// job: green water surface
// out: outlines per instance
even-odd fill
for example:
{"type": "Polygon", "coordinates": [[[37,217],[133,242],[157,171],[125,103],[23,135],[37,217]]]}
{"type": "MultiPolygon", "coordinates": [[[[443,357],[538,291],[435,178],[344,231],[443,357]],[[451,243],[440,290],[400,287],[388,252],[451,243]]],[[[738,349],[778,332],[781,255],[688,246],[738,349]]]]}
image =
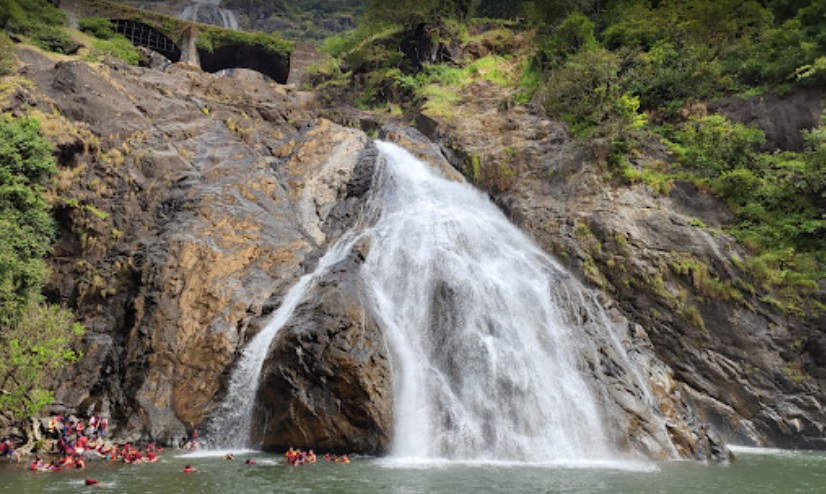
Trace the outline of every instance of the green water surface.
{"type": "Polygon", "coordinates": [[[726,494],[826,494],[826,453],[741,450],[735,463],[724,465],[689,462],[649,463],[640,462],[562,463],[544,465],[399,461],[371,458],[355,458],[351,464],[321,463],[296,467],[284,465],[282,457],[263,453],[239,454],[234,461],[203,455],[187,456],[180,452],[166,451],[158,463],[134,465],[94,462],[85,470],[48,473],[27,471],[24,464],[0,462],[0,493],[41,493],[110,492],[152,494],[198,493],[211,494],[317,493],[366,494],[376,493],[419,494],[439,493],[452,494],[488,493],[645,494],[711,493],[726,494]],[[85,477],[95,477],[103,485],[85,486],[85,477]],[[194,473],[181,472],[188,463],[199,470],[194,473]],[[258,464],[249,467],[243,461],[248,458],[254,458],[258,464]]]}

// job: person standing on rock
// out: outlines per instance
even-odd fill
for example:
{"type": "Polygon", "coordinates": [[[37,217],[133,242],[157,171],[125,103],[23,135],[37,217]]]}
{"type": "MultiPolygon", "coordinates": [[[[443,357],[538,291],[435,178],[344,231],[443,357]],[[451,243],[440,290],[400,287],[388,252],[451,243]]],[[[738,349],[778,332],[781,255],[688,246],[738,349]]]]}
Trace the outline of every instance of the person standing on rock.
{"type": "Polygon", "coordinates": [[[59,437],[59,433],[58,426],[59,428],[57,417],[51,416],[48,423],[48,436],[50,439],[57,440],[59,437]]]}
{"type": "Polygon", "coordinates": [[[4,457],[8,457],[10,459],[14,459],[19,462],[21,457],[14,451],[13,444],[9,438],[4,438],[0,445],[0,458],[4,457]]]}
{"type": "Polygon", "coordinates": [[[98,433],[98,437],[101,438],[105,437],[107,431],[108,425],[108,420],[106,416],[102,416],[100,419],[98,426],[97,433],[98,433]]]}

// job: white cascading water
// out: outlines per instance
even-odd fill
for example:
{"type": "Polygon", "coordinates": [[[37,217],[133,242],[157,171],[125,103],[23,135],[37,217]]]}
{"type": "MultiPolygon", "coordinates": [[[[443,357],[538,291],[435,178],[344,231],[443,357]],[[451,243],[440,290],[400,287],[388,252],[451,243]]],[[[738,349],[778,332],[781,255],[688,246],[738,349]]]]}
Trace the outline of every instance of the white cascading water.
{"type": "Polygon", "coordinates": [[[373,230],[370,254],[364,265],[365,284],[372,293],[375,314],[392,351],[395,386],[395,431],[392,454],[401,457],[508,460],[539,460],[612,457],[597,399],[578,366],[583,349],[589,345],[586,334],[564,322],[563,308],[556,305],[552,296],[565,272],[508,220],[487,197],[469,185],[443,179],[429,167],[396,145],[377,143],[387,163],[376,194],[381,213],[373,230]]]}
{"type": "Polygon", "coordinates": [[[274,337],[291,315],[312,282],[347,255],[357,236],[370,238],[370,250],[362,269],[363,285],[373,312],[390,349],[394,387],[394,436],[391,454],[396,457],[443,458],[463,460],[547,461],[577,459],[607,460],[618,456],[605,425],[611,413],[604,387],[585,375],[589,365],[599,365],[598,348],[610,346],[622,362],[616,362],[642,401],[652,403],[650,391],[622,348],[598,302],[510,221],[486,196],[469,185],[441,178],[433,169],[394,144],[376,142],[380,154],[368,207],[369,228],[337,243],[321,260],[317,269],[292,288],[267,327],[248,344],[231,379],[231,384],[212,433],[222,447],[246,447],[262,363],[274,337]]]}
{"type": "MultiPolygon", "coordinates": [[[[234,30],[238,30],[238,23],[235,14],[230,10],[220,7],[222,0],[193,0],[190,4],[185,7],[178,16],[178,18],[195,22],[208,22],[204,19],[199,17],[199,12],[202,8],[205,11],[216,11],[221,21],[220,25],[225,28],[234,30]]],[[[211,16],[215,12],[210,12],[211,16]]]]}

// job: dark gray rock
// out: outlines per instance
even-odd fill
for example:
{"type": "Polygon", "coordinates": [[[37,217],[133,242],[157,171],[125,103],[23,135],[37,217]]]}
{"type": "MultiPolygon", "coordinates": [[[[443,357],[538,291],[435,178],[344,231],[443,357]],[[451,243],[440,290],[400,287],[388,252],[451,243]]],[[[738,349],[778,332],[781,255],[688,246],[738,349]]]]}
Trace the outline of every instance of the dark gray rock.
{"type": "Polygon", "coordinates": [[[380,454],[388,451],[392,426],[392,387],[388,355],[381,331],[363,303],[358,271],[368,248],[363,245],[354,250],[350,257],[334,267],[330,273],[318,281],[286,326],[281,329],[263,368],[255,423],[267,425],[252,432],[265,450],[275,451],[284,450],[291,446],[345,452],[353,451],[370,454],[380,454]]]}

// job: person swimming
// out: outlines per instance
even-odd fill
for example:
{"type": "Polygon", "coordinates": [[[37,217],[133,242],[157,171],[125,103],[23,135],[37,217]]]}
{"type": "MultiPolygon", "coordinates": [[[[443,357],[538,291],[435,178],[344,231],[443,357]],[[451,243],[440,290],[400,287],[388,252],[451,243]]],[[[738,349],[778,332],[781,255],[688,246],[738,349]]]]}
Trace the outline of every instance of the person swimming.
{"type": "Polygon", "coordinates": [[[183,473],[190,473],[197,472],[197,469],[194,468],[187,464],[183,470],[183,473]]]}

